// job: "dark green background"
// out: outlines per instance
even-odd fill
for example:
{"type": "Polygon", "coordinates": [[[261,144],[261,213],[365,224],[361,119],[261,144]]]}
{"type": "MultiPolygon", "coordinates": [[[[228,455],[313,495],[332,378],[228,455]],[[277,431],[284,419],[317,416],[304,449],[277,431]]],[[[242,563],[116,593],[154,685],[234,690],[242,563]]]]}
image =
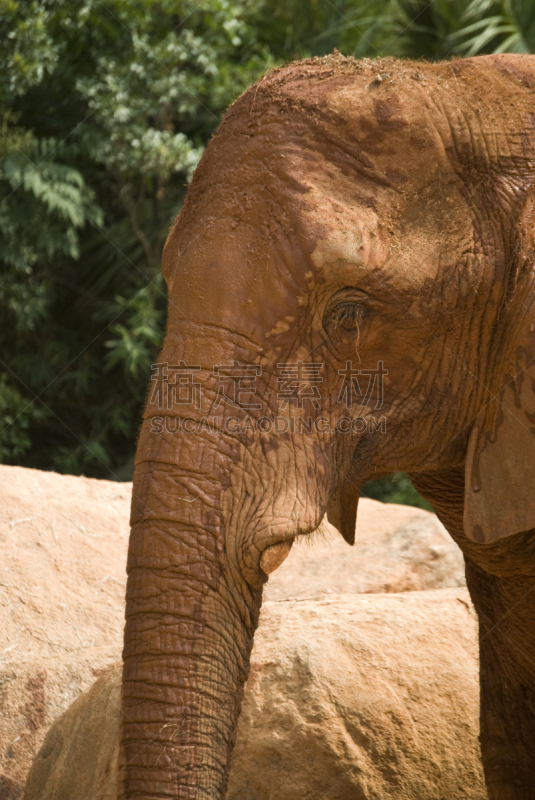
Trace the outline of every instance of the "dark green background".
{"type": "MultiPolygon", "coordinates": [[[[179,210],[195,164],[229,104],[268,68],[295,58],[330,53],[336,46],[343,54],[363,57],[390,55],[431,60],[486,52],[532,52],[535,45],[535,2],[372,0],[159,0],[49,0],[0,0],[0,38],[3,47],[0,78],[0,462],[122,480],[131,478],[134,449],[150,371],[161,344],[165,324],[166,294],[160,271],[160,254],[167,230],[179,210]]],[[[366,485],[364,494],[390,502],[424,504],[404,474],[366,485]]]]}

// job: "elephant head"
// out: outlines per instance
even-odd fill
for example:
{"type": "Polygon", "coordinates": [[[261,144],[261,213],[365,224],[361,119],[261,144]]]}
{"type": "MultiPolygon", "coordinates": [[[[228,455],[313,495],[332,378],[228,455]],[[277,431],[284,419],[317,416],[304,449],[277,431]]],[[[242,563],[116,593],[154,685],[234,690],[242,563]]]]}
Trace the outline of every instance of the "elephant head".
{"type": "Polygon", "coordinates": [[[529,504],[524,470],[535,461],[533,238],[533,109],[535,62],[517,57],[490,57],[432,65],[384,60],[360,62],[335,56],[290,65],[270,73],[234,103],[204,154],[164,250],[163,269],[169,288],[168,330],[151,389],[137,451],[128,570],[123,697],[123,798],[213,800],[224,797],[229,757],[265,580],[288,553],[293,541],[314,531],[326,513],[350,545],[354,535],[359,489],[365,481],[400,469],[426,478],[462,469],[467,476],[464,500],[453,509],[469,540],[487,543],[535,526],[535,508],[529,504]]]}

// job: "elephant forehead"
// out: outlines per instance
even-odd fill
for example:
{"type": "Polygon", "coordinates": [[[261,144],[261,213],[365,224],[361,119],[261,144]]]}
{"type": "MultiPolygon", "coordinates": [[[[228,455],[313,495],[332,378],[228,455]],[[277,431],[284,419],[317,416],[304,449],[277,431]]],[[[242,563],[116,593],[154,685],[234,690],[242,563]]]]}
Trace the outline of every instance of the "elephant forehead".
{"type": "Polygon", "coordinates": [[[299,211],[302,226],[311,233],[308,242],[309,257],[316,273],[321,275],[322,282],[333,282],[345,285],[356,285],[372,293],[377,286],[386,284],[398,291],[415,291],[430,281],[440,280],[445,268],[458,263],[474,250],[474,234],[472,222],[464,201],[454,185],[440,188],[440,195],[431,185],[408,199],[386,197],[374,209],[329,197],[325,190],[311,185],[299,211]]]}
{"type": "Polygon", "coordinates": [[[210,328],[215,334],[215,329],[236,333],[257,344],[262,344],[266,333],[279,325],[283,317],[287,318],[288,327],[294,321],[299,310],[299,300],[306,291],[305,268],[299,269],[297,263],[303,256],[296,242],[290,237],[273,237],[258,227],[246,225],[236,226],[231,218],[223,217],[217,220],[206,220],[198,239],[192,240],[185,253],[176,256],[175,280],[170,293],[169,313],[171,324],[173,320],[184,320],[210,328]]]}
{"type": "Polygon", "coordinates": [[[395,291],[415,292],[427,282],[437,281],[447,268],[474,250],[472,219],[440,137],[432,125],[422,130],[422,112],[400,96],[368,96],[362,86],[343,86],[329,88],[324,99],[331,111],[314,107],[318,115],[284,109],[268,90],[261,88],[237,102],[204,154],[179,219],[166,245],[164,268],[172,289],[171,316],[215,322],[231,330],[238,326],[255,341],[267,331],[286,326],[290,330],[295,319],[284,319],[299,314],[316,282],[334,290],[345,285],[357,285],[371,292],[386,282],[395,291]]]}

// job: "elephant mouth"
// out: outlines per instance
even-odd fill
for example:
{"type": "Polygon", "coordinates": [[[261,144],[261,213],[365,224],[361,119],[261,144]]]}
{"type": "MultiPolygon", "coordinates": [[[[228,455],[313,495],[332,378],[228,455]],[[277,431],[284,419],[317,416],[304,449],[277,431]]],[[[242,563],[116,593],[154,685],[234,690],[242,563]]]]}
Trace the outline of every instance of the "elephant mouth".
{"type": "Polygon", "coordinates": [[[284,561],[288,556],[293,544],[293,539],[282,541],[268,547],[263,552],[260,559],[260,566],[263,572],[268,575],[275,571],[284,561]]]}

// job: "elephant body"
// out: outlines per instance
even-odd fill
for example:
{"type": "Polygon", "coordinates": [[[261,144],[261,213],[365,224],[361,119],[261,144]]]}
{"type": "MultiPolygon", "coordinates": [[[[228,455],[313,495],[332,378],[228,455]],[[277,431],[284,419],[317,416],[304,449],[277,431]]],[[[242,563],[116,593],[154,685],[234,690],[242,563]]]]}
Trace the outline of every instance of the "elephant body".
{"type": "Polygon", "coordinates": [[[535,462],[535,340],[534,253],[535,57],[492,56],[435,64],[379,60],[356,61],[336,55],[288,65],[267,75],[234,103],[204,154],[165,247],[163,269],[169,288],[168,330],[153,380],[137,450],[129,552],[123,683],[122,800],[220,800],[224,795],[240,703],[265,580],[286,556],[295,538],[315,532],[325,514],[349,544],[353,542],[359,491],[365,480],[406,470],[464,552],[468,588],[479,616],[481,673],[481,748],[490,800],[528,800],[535,793],[535,507],[531,475],[535,462]]]}

